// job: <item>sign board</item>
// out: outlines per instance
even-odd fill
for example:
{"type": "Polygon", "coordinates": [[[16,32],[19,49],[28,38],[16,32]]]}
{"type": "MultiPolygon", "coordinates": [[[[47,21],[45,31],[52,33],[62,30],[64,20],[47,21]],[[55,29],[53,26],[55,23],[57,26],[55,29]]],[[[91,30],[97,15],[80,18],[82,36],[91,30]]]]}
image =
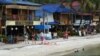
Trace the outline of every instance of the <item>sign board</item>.
{"type": "Polygon", "coordinates": [[[6,25],[15,25],[15,21],[6,21],[6,25]]]}
{"type": "Polygon", "coordinates": [[[34,21],[33,24],[36,25],[40,25],[42,23],[39,21],[34,21]]]}
{"type": "Polygon", "coordinates": [[[16,5],[6,5],[6,8],[10,8],[19,9],[25,9],[32,10],[36,10],[40,8],[36,6],[28,6],[16,5]]]}
{"type": "Polygon", "coordinates": [[[6,26],[11,25],[40,25],[40,21],[12,21],[8,20],[10,21],[7,20],[6,22],[6,26]]]}
{"type": "Polygon", "coordinates": [[[18,25],[33,25],[33,21],[16,21],[15,24],[18,25]]]}

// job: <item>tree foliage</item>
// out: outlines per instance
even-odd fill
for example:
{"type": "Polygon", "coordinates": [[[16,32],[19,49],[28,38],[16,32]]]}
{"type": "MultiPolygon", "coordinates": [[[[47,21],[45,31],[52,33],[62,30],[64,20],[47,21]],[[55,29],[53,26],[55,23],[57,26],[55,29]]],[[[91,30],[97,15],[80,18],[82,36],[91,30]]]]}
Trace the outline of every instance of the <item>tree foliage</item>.
{"type": "Polygon", "coordinates": [[[79,1],[81,3],[81,7],[84,13],[85,12],[91,11],[91,9],[94,10],[98,10],[96,9],[100,8],[100,0],[29,0],[27,1],[38,3],[42,4],[55,3],[61,3],[63,1],[72,3],[70,2],[75,1],[79,1]]]}

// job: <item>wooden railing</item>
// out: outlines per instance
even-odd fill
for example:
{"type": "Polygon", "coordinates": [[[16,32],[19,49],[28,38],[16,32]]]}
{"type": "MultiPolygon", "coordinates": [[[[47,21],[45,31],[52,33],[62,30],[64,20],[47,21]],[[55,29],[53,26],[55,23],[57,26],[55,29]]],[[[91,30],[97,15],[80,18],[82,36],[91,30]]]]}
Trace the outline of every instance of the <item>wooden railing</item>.
{"type": "MultiPolygon", "coordinates": [[[[31,21],[35,18],[33,16],[23,15],[6,15],[6,20],[27,20],[31,21]]],[[[38,19],[37,18],[37,20],[38,20],[38,19]]]]}

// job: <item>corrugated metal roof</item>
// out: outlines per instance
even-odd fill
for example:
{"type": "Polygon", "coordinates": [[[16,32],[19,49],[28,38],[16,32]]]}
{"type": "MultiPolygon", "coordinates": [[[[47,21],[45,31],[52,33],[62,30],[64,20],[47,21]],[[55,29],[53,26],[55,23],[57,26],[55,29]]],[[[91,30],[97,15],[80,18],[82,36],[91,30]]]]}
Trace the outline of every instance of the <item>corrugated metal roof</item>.
{"type": "Polygon", "coordinates": [[[39,4],[30,2],[26,0],[27,1],[19,0],[0,0],[0,4],[14,4],[27,5],[41,5],[39,4]]]}

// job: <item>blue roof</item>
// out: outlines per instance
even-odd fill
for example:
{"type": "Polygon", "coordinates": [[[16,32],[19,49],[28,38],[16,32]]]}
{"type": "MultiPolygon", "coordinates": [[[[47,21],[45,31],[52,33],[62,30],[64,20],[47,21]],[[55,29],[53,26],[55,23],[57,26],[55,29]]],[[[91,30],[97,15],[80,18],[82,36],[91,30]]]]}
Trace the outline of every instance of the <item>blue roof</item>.
{"type": "Polygon", "coordinates": [[[26,0],[26,1],[19,0],[13,1],[15,0],[0,0],[0,4],[14,4],[27,5],[41,5],[39,4],[30,2],[26,0]]]}
{"type": "Polygon", "coordinates": [[[66,7],[60,4],[45,4],[47,5],[43,5],[42,8],[44,11],[50,12],[53,13],[51,12],[56,12],[67,13],[71,13],[73,11],[69,8],[66,8],[66,7]]]}
{"type": "Polygon", "coordinates": [[[43,17],[43,11],[41,10],[36,10],[35,12],[35,16],[38,17],[43,17]]]}
{"type": "Polygon", "coordinates": [[[41,6],[41,9],[36,11],[35,16],[42,17],[43,17],[43,11],[44,11],[51,13],[57,12],[64,13],[74,13],[74,10],[73,10],[69,8],[67,8],[60,4],[48,4],[41,6]]]}

